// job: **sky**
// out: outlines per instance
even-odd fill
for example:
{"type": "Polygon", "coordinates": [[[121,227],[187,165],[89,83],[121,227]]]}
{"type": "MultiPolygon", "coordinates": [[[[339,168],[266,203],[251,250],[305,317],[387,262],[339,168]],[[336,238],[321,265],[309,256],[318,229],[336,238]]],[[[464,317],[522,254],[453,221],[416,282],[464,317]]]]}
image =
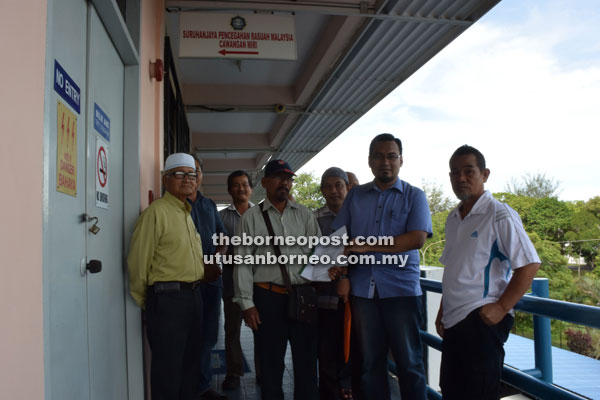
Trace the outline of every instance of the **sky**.
{"type": "Polygon", "coordinates": [[[442,187],[446,196],[454,200],[448,177],[448,159],[454,150],[465,143],[475,147],[483,153],[491,173],[486,188],[494,192],[505,191],[506,185],[527,175],[540,173],[560,183],[559,196],[560,200],[587,200],[600,194],[600,23],[600,3],[596,0],[502,0],[498,5],[449,45],[306,164],[298,172],[313,172],[318,178],[327,167],[336,166],[354,172],[363,184],[373,179],[368,164],[368,146],[372,138],[380,133],[391,133],[402,139],[404,164],[400,171],[400,178],[418,187],[427,182],[442,187]]]}

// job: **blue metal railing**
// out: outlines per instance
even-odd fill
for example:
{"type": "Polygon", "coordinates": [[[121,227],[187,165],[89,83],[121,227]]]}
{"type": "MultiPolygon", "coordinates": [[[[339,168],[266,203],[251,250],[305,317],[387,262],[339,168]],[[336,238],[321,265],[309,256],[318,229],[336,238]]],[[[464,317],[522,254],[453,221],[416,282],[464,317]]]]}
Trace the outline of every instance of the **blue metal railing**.
{"type": "MultiPolygon", "coordinates": [[[[596,307],[548,299],[548,282],[546,278],[536,278],[532,286],[532,294],[525,295],[515,306],[515,310],[531,313],[534,317],[534,340],[535,366],[534,370],[522,371],[505,365],[503,371],[503,380],[510,385],[525,393],[539,398],[552,400],[575,399],[586,399],[574,393],[552,384],[551,336],[550,331],[550,319],[555,319],[600,329],[600,307],[596,307]]],[[[424,344],[441,351],[442,340],[438,337],[422,330],[421,335],[424,344]]],[[[421,278],[421,286],[424,291],[441,293],[442,289],[441,282],[436,280],[421,278]]],[[[442,395],[428,386],[428,397],[434,399],[441,399],[442,395]]]]}

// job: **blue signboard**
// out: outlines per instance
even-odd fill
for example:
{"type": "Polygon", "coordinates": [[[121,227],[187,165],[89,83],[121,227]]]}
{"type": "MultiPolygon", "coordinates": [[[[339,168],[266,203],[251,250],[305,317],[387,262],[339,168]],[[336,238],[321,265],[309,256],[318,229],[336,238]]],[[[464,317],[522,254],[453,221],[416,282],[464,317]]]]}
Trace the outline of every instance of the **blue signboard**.
{"type": "Polygon", "coordinates": [[[55,58],[54,71],[54,89],[76,112],[78,115],[80,112],[80,104],[81,96],[80,89],[58,62],[55,58]]]}
{"type": "Polygon", "coordinates": [[[94,103],[94,126],[95,130],[99,132],[109,143],[110,141],[110,119],[96,103],[94,103]]]}

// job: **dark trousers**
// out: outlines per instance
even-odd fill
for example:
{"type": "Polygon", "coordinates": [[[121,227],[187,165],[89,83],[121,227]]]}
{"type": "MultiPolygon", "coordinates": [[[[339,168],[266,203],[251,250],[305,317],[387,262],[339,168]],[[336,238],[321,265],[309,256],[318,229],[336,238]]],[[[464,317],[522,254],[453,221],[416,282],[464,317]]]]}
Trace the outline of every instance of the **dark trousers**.
{"type": "Polygon", "coordinates": [[[421,343],[419,329],[422,319],[422,311],[421,296],[406,296],[381,299],[377,297],[371,299],[354,296],[352,300],[352,319],[359,345],[362,359],[360,387],[363,399],[372,399],[383,400],[390,399],[390,394],[387,369],[387,353],[391,350],[396,366],[396,375],[398,379],[402,399],[413,400],[426,400],[426,385],[421,343]]]}
{"type": "Polygon", "coordinates": [[[151,371],[151,391],[153,400],[190,400],[196,398],[198,386],[198,375],[200,371],[200,355],[201,351],[200,340],[202,333],[202,312],[203,306],[201,293],[198,287],[194,290],[184,290],[177,292],[155,294],[152,289],[148,290],[146,305],[147,335],[152,354],[151,371]]]}
{"type": "Polygon", "coordinates": [[[199,284],[202,295],[203,303],[203,330],[201,340],[201,366],[199,376],[199,383],[198,387],[199,393],[203,393],[210,388],[212,381],[212,350],[215,346],[218,340],[219,324],[222,295],[222,287],[209,283],[203,282],[199,284]]]}
{"type": "Polygon", "coordinates": [[[242,313],[238,304],[233,302],[233,297],[223,297],[224,309],[224,316],[225,346],[227,376],[240,377],[244,374],[243,367],[243,355],[240,341],[240,337],[242,317],[242,313]]]}
{"type": "Polygon", "coordinates": [[[440,373],[440,384],[444,400],[452,399],[471,400],[497,400],[500,395],[500,382],[504,357],[503,345],[507,338],[514,321],[513,317],[508,314],[497,325],[487,326],[480,317],[478,308],[470,313],[465,319],[445,331],[442,346],[442,359],[440,373]]]}
{"type": "Polygon", "coordinates": [[[287,315],[288,295],[276,293],[259,287],[254,286],[254,302],[259,314],[261,322],[258,329],[255,333],[255,340],[260,357],[261,379],[261,399],[266,400],[283,400],[282,380],[284,371],[284,360],[288,339],[291,345],[293,362],[294,380],[294,400],[318,400],[317,371],[317,324],[308,324],[288,319],[287,315]]]}
{"type": "Polygon", "coordinates": [[[318,309],[318,363],[320,400],[331,400],[340,398],[340,388],[351,389],[351,376],[350,365],[345,363],[343,347],[344,329],[343,325],[344,315],[344,303],[340,301],[337,310],[329,309],[318,309]]]}

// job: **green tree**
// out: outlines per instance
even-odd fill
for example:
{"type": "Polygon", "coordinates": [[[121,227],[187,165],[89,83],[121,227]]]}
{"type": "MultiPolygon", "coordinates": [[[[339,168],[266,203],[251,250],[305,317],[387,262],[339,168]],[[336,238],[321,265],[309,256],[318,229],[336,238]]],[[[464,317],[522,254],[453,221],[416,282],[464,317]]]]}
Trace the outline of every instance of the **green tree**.
{"type": "Polygon", "coordinates": [[[544,277],[549,279],[549,290],[551,298],[559,300],[569,300],[573,298],[575,294],[575,282],[572,274],[567,265],[567,260],[562,253],[561,244],[551,241],[543,240],[537,233],[533,232],[528,234],[541,260],[541,266],[536,277],[544,277]]]}
{"type": "Polygon", "coordinates": [[[569,228],[571,219],[573,214],[573,207],[568,203],[561,201],[556,198],[538,198],[505,192],[500,193],[495,193],[494,197],[500,201],[505,202],[519,214],[523,222],[526,232],[536,232],[543,239],[558,241],[562,240],[565,233],[569,228]]]}
{"type": "Polygon", "coordinates": [[[555,198],[542,198],[537,200],[529,210],[523,220],[527,231],[532,231],[537,233],[543,239],[555,241],[564,241],[564,235],[570,228],[570,224],[573,213],[572,207],[569,207],[566,203],[555,198]]]}
{"type": "Polygon", "coordinates": [[[591,213],[600,219],[600,196],[597,196],[590,199],[586,202],[585,201],[584,206],[585,210],[591,213]]]}
{"type": "Polygon", "coordinates": [[[527,215],[529,211],[537,201],[537,198],[519,195],[513,193],[505,192],[501,192],[499,193],[494,193],[493,196],[498,200],[507,204],[516,211],[524,222],[527,220],[527,215]]]}
{"type": "Polygon", "coordinates": [[[294,181],[294,184],[291,193],[296,202],[305,206],[312,210],[315,210],[325,205],[325,201],[320,190],[320,181],[315,177],[313,172],[309,173],[304,173],[298,174],[294,181]]]}
{"type": "Polygon", "coordinates": [[[595,306],[600,306],[600,280],[595,277],[595,276],[591,274],[589,275],[584,275],[580,277],[576,280],[576,291],[571,301],[579,303],[584,304],[595,306]]]}
{"type": "Polygon", "coordinates": [[[435,266],[444,266],[439,262],[445,243],[445,225],[446,219],[450,211],[436,212],[432,216],[432,230],[433,234],[432,237],[427,239],[421,250],[421,255],[425,257],[421,262],[422,265],[435,266]]]}
{"type": "Polygon", "coordinates": [[[445,196],[443,191],[442,186],[429,181],[424,180],[422,181],[423,191],[425,192],[431,213],[433,214],[441,212],[448,211],[455,207],[456,202],[445,196]]]}
{"type": "Polygon", "coordinates": [[[565,233],[565,239],[572,242],[570,247],[572,250],[571,255],[576,257],[580,256],[584,257],[586,263],[595,268],[596,266],[596,259],[600,252],[600,219],[590,212],[585,208],[581,208],[573,214],[570,224],[570,230],[565,233]]]}
{"type": "Polygon", "coordinates": [[[557,197],[559,193],[560,181],[557,181],[552,178],[547,178],[545,173],[538,173],[534,174],[526,173],[519,182],[513,178],[510,183],[506,184],[505,191],[511,193],[522,196],[534,197],[534,198],[557,197]]]}

